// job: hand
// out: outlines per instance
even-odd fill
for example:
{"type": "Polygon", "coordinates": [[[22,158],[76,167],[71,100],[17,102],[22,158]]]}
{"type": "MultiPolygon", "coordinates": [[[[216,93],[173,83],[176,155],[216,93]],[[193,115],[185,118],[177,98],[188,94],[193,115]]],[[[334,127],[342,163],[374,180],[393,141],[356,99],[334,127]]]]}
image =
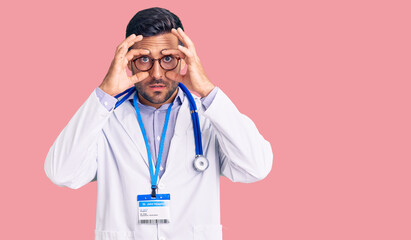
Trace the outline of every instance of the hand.
{"type": "Polygon", "coordinates": [[[131,49],[129,52],[128,50],[132,45],[139,41],[143,39],[143,35],[137,35],[133,34],[128,37],[117,47],[116,52],[114,58],[111,63],[110,67],[103,81],[99,86],[103,91],[112,96],[114,96],[133,86],[136,83],[143,80],[149,76],[148,72],[139,72],[129,77],[126,71],[127,64],[132,60],[134,56],[143,55],[148,55],[150,51],[143,49],[131,49]]]}
{"type": "Polygon", "coordinates": [[[175,35],[185,46],[178,45],[178,49],[163,50],[162,54],[166,55],[169,54],[173,55],[177,55],[186,62],[187,66],[187,72],[182,75],[176,72],[170,71],[166,72],[166,77],[170,79],[175,81],[182,82],[189,89],[198,93],[201,97],[205,97],[212,91],[215,86],[208,78],[205,73],[199,58],[196,53],[195,48],[193,43],[180,27],[178,30],[172,29],[171,33],[175,35]]]}

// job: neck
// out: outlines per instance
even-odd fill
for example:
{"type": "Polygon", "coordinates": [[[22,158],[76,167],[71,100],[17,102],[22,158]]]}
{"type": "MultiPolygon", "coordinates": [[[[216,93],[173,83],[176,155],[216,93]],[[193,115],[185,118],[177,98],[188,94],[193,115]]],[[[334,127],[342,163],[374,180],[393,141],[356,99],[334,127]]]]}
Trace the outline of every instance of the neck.
{"type": "Polygon", "coordinates": [[[138,93],[138,98],[140,102],[141,103],[148,106],[151,106],[157,109],[161,107],[161,106],[165,104],[172,103],[176,97],[178,92],[178,87],[176,90],[171,96],[168,100],[162,103],[156,104],[149,101],[142,96],[140,95],[142,94],[138,93]]]}

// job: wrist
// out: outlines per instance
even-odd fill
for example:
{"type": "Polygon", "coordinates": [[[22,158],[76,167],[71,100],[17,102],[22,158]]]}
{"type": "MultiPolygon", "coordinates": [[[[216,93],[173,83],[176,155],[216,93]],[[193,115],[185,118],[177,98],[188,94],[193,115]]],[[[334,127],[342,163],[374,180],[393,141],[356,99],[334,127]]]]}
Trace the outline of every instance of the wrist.
{"type": "Polygon", "coordinates": [[[103,84],[100,84],[99,88],[106,93],[112,96],[114,96],[117,94],[115,93],[108,88],[103,84]]]}
{"type": "Polygon", "coordinates": [[[215,85],[211,83],[208,84],[208,85],[202,88],[201,92],[198,92],[198,94],[199,94],[201,98],[203,98],[209,95],[209,94],[215,87],[215,85]]]}

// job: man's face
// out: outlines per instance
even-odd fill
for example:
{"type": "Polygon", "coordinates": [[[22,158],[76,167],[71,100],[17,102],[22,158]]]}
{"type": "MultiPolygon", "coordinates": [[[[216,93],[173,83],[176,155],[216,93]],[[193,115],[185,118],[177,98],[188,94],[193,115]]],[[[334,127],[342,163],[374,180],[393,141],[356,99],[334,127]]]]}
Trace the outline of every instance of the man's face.
{"type": "MultiPolygon", "coordinates": [[[[148,71],[149,77],[135,84],[135,86],[138,92],[144,99],[153,104],[164,104],[175,93],[178,86],[178,82],[168,79],[165,75],[166,71],[160,66],[159,61],[154,61],[153,67],[148,71]]],[[[178,43],[178,38],[171,33],[167,33],[149,37],[145,37],[140,41],[134,44],[131,48],[134,49],[146,49],[150,51],[149,58],[158,59],[164,56],[160,51],[167,49],[177,49],[178,43]]],[[[139,71],[134,65],[132,61],[130,61],[131,72],[134,74],[139,71]]],[[[171,71],[179,72],[181,65],[181,60],[179,65],[171,71]]],[[[136,55],[133,59],[140,57],[136,55]]]]}

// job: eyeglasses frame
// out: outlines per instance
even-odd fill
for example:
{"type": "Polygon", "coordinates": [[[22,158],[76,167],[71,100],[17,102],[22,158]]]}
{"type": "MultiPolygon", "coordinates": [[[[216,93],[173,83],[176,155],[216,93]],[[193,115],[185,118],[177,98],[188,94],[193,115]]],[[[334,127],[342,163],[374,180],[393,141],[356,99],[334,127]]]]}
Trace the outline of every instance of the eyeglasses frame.
{"type": "Polygon", "coordinates": [[[166,55],[162,57],[157,59],[152,58],[148,56],[142,56],[138,58],[132,60],[132,61],[134,65],[139,71],[146,72],[151,70],[154,65],[155,60],[156,61],[160,61],[159,62],[160,67],[166,71],[170,71],[175,69],[179,64],[179,62],[181,59],[180,57],[172,55],[166,55]],[[165,69],[161,64],[161,60],[167,56],[171,56],[177,59],[178,62],[174,68],[170,69],[165,69]],[[147,57],[151,60],[152,64],[150,68],[146,70],[140,70],[137,66],[135,62],[136,61],[141,58],[144,58],[142,57],[147,57]]]}

